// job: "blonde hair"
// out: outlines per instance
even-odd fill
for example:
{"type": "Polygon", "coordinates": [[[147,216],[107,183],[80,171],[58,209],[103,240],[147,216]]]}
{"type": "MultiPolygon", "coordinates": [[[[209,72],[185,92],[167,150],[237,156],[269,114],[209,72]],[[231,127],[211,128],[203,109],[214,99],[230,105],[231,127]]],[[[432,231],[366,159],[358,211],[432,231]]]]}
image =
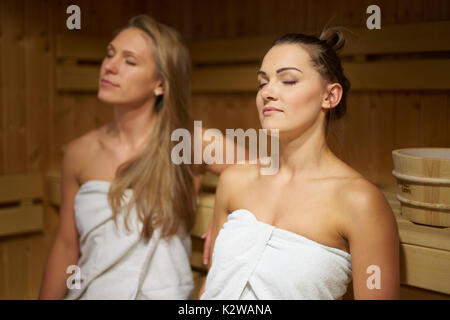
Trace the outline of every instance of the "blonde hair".
{"type": "Polygon", "coordinates": [[[144,239],[150,239],[155,228],[161,227],[161,236],[166,237],[177,233],[181,226],[188,232],[193,226],[196,210],[196,197],[192,172],[190,167],[186,164],[175,165],[171,160],[171,151],[174,144],[171,140],[171,133],[178,128],[185,128],[192,132],[192,121],[189,113],[190,83],[190,60],[188,51],[182,42],[180,35],[173,29],[145,15],[140,15],[132,18],[126,26],[119,31],[129,28],[136,28],[144,32],[154,44],[153,57],[157,66],[157,72],[163,81],[164,95],[157,98],[154,110],[158,115],[155,126],[143,151],[136,157],[126,162],[119,167],[115,178],[111,185],[108,197],[115,221],[123,208],[125,225],[129,231],[127,220],[132,208],[135,206],[138,217],[143,224],[141,235],[144,239]],[[123,206],[124,191],[129,188],[133,189],[132,195],[127,204],[123,206]]]}

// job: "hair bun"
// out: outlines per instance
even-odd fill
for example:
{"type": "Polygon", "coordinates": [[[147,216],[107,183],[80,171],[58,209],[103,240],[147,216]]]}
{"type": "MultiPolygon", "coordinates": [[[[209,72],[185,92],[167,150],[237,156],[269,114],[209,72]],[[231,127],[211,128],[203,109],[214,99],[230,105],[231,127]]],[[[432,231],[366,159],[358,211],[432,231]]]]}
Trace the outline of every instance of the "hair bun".
{"type": "Polygon", "coordinates": [[[341,27],[331,27],[323,30],[319,37],[319,39],[326,42],[331,48],[337,52],[338,51],[345,45],[346,40],[343,32],[341,27]]]}

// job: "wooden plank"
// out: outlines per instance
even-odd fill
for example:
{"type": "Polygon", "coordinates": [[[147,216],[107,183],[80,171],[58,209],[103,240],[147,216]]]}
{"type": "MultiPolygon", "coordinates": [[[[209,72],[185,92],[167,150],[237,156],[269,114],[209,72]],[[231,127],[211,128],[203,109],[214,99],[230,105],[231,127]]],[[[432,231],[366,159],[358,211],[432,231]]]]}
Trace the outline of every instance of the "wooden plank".
{"type": "Polygon", "coordinates": [[[6,269],[6,265],[5,261],[6,255],[5,248],[4,250],[5,244],[2,242],[0,242],[0,300],[5,300],[7,296],[7,286],[6,269]]]}
{"type": "Polygon", "coordinates": [[[449,4],[448,0],[434,0],[433,2],[428,4],[424,6],[424,21],[430,21],[449,20],[450,16],[449,4]]]}
{"type": "MultiPolygon", "coordinates": [[[[202,186],[203,186],[210,189],[215,190],[216,187],[218,182],[219,177],[209,172],[207,172],[204,177],[202,182],[202,186]]],[[[213,205],[214,207],[214,204],[213,205]]]]}
{"type": "Polygon", "coordinates": [[[400,300],[450,300],[450,295],[443,294],[432,291],[422,289],[405,285],[401,285],[400,288],[400,300]]]}
{"type": "Polygon", "coordinates": [[[43,181],[42,174],[38,173],[33,173],[31,174],[24,174],[10,175],[0,176],[0,202],[8,202],[19,201],[23,199],[43,198],[43,181]]]}
{"type": "Polygon", "coordinates": [[[7,299],[17,299],[21,300],[26,298],[26,294],[28,290],[28,276],[27,269],[29,264],[28,249],[28,244],[25,238],[13,238],[3,242],[4,244],[5,255],[4,260],[6,277],[6,284],[5,286],[6,290],[5,294],[7,299]]]}
{"type": "MultiPolygon", "coordinates": [[[[3,72],[1,72],[0,77],[0,139],[0,174],[4,174],[6,171],[6,157],[7,153],[6,128],[6,111],[4,95],[3,72]]],[[[1,35],[3,35],[3,24],[5,12],[3,9],[3,3],[0,3],[0,57],[0,70],[3,70],[3,66],[5,62],[3,58],[3,54],[5,43],[5,37],[1,35]]],[[[2,295],[2,286],[0,283],[0,299],[2,295]]],[[[1,260],[0,262],[0,268],[1,266],[1,260]]]]}
{"type": "Polygon", "coordinates": [[[416,224],[398,215],[396,218],[399,231],[400,242],[403,244],[407,244],[436,249],[442,250],[450,252],[450,228],[440,228],[416,224]]]}
{"type": "Polygon", "coordinates": [[[82,92],[90,92],[97,91],[98,89],[100,66],[81,66],[59,65],[56,69],[56,89],[59,91],[82,92]]]}
{"type": "MultiPolygon", "coordinates": [[[[372,90],[443,90],[450,89],[450,78],[446,76],[450,71],[450,59],[440,60],[417,60],[385,61],[366,63],[343,63],[344,71],[351,82],[352,87],[351,91],[372,90]]],[[[198,68],[193,71],[192,80],[192,89],[194,93],[203,92],[247,92],[251,91],[256,93],[256,73],[259,67],[258,65],[240,66],[198,68]]]]}
{"type": "MultiPolygon", "coordinates": [[[[408,23],[416,21],[423,21],[424,10],[423,8],[424,4],[424,0],[397,0],[397,23],[408,23]]],[[[427,4],[431,6],[431,3],[427,4]]]]}
{"type": "Polygon", "coordinates": [[[450,275],[449,271],[450,261],[450,252],[446,251],[422,247],[402,243],[400,255],[401,275],[400,281],[403,284],[421,288],[439,292],[446,294],[450,294],[450,275]]]}
{"type": "Polygon", "coordinates": [[[419,147],[420,115],[420,97],[417,93],[399,92],[394,95],[395,112],[394,116],[395,120],[395,128],[394,143],[395,149],[413,147],[419,147]]]}
{"type": "Polygon", "coordinates": [[[64,149],[67,144],[76,137],[75,132],[75,111],[76,107],[74,95],[72,94],[58,94],[55,106],[56,112],[53,114],[54,118],[53,120],[55,128],[54,129],[54,153],[52,154],[53,162],[57,164],[58,169],[62,160],[63,156],[64,149]]]}
{"type": "MultiPolygon", "coordinates": [[[[442,40],[445,35],[450,36],[450,21],[443,21],[441,22],[433,22],[402,25],[384,26],[379,30],[369,30],[366,28],[348,28],[350,31],[347,38],[347,42],[340,55],[347,56],[365,54],[381,54],[404,53],[450,51],[450,43],[442,40]]],[[[200,64],[216,62],[233,62],[260,61],[271,44],[276,38],[275,34],[271,36],[266,36],[195,42],[191,43],[189,47],[194,64],[200,64]]]]}
{"type": "MultiPolygon", "coordinates": [[[[450,43],[441,39],[450,36],[450,21],[432,22],[385,26],[379,30],[369,30],[365,28],[348,28],[347,42],[340,55],[347,56],[365,54],[382,54],[450,51],[450,43]]],[[[194,41],[187,44],[194,64],[205,64],[231,62],[260,62],[271,44],[277,37],[275,33],[269,36],[244,37],[227,39],[194,41]]],[[[110,37],[99,37],[84,35],[76,35],[64,33],[56,36],[56,56],[60,59],[71,59],[91,61],[100,61],[104,58],[106,45],[111,41],[110,37]]],[[[315,33],[314,31],[302,31],[308,34],[315,33]]]]}
{"type": "Polygon", "coordinates": [[[203,265],[203,254],[204,240],[197,236],[191,236],[192,246],[192,251],[190,259],[190,263],[193,268],[200,271],[208,271],[207,266],[203,265]]]}
{"type": "Polygon", "coordinates": [[[421,60],[409,60],[383,61],[367,63],[344,63],[343,66],[345,72],[351,82],[352,90],[445,90],[450,89],[450,77],[447,76],[450,72],[450,59],[445,59],[427,60],[423,59],[421,60]]]}
{"type": "Polygon", "coordinates": [[[349,36],[347,42],[342,51],[341,55],[374,54],[408,53],[423,52],[431,52],[446,51],[450,50],[450,45],[449,41],[441,41],[446,37],[450,37],[450,21],[444,21],[440,22],[435,22],[419,23],[400,25],[393,25],[389,26],[383,25],[381,29],[377,30],[370,30],[366,28],[356,29],[349,28],[351,32],[355,33],[356,37],[349,36]]]}
{"type": "Polygon", "coordinates": [[[387,185],[396,185],[396,180],[392,175],[393,164],[392,157],[392,151],[394,148],[395,118],[394,101],[394,94],[391,92],[375,92],[369,96],[370,121],[369,148],[371,163],[371,172],[370,170],[371,181],[376,184],[387,185]]]}
{"type": "Polygon", "coordinates": [[[205,272],[201,272],[194,269],[192,273],[194,285],[194,287],[190,297],[189,296],[189,300],[198,300],[199,298],[200,292],[203,282],[206,278],[206,276],[205,272]]]}
{"type": "Polygon", "coordinates": [[[447,93],[443,92],[421,92],[420,103],[421,106],[420,111],[420,145],[430,147],[448,147],[447,140],[447,98],[447,93]]]}
{"type": "Polygon", "coordinates": [[[239,38],[220,40],[214,40],[194,42],[189,45],[189,48],[192,60],[194,64],[204,64],[220,62],[220,63],[229,62],[257,62],[261,60],[268,49],[270,48],[271,44],[276,37],[272,36],[270,37],[266,37],[239,38]]]}
{"type": "Polygon", "coordinates": [[[48,16],[47,8],[49,4],[47,0],[38,2],[29,2],[25,7],[25,21],[27,38],[25,42],[25,90],[26,124],[27,155],[26,162],[28,171],[42,171],[47,163],[48,151],[49,144],[47,139],[48,135],[49,120],[48,116],[49,112],[49,66],[50,62],[49,49],[49,38],[47,30],[48,16]]]}
{"type": "Polygon", "coordinates": [[[75,133],[76,137],[82,136],[84,134],[96,128],[96,120],[94,115],[98,99],[96,95],[88,94],[76,94],[74,98],[76,107],[75,110],[75,133]]]}
{"type": "Polygon", "coordinates": [[[450,146],[450,92],[447,92],[447,103],[446,101],[447,107],[447,146],[450,146]]]}
{"type": "Polygon", "coordinates": [[[20,207],[12,209],[4,209],[0,210],[0,236],[7,236],[20,234],[34,232],[43,230],[43,209],[42,205],[35,205],[37,206],[24,207],[20,207]]]}
{"type": "MultiPolygon", "coordinates": [[[[211,193],[203,192],[199,194],[198,201],[199,206],[207,207],[210,208],[214,208],[215,198],[215,193],[211,193]]],[[[203,181],[202,185],[206,184],[203,181]]]]}
{"type": "Polygon", "coordinates": [[[213,214],[214,208],[203,206],[199,206],[197,212],[196,221],[194,226],[190,234],[198,237],[201,237],[205,232],[213,216],[213,214]]]}
{"type": "Polygon", "coordinates": [[[56,111],[55,101],[57,96],[55,82],[56,84],[55,75],[55,36],[56,32],[55,19],[59,20],[59,16],[58,3],[51,6],[48,4],[47,9],[48,23],[47,21],[48,43],[49,47],[48,54],[48,86],[47,95],[49,100],[48,103],[48,131],[49,133],[47,141],[48,161],[46,171],[54,167],[55,163],[53,155],[55,154],[55,122],[54,115],[56,111]]]}
{"type": "MultiPolygon", "coordinates": [[[[27,235],[28,240],[29,244],[29,252],[28,256],[29,260],[28,269],[28,284],[27,299],[37,299],[42,282],[42,276],[44,273],[45,268],[47,259],[51,248],[52,243],[46,239],[49,237],[45,233],[45,227],[42,233],[37,234],[33,234],[27,235]]],[[[44,218],[46,213],[44,212],[44,218]]],[[[43,219],[45,224],[45,217],[44,219],[43,219]]]]}
{"type": "Polygon", "coordinates": [[[60,186],[60,175],[61,174],[52,172],[47,174],[47,184],[46,188],[47,196],[49,203],[55,206],[60,206],[61,197],[60,186]]]}
{"type": "Polygon", "coordinates": [[[345,117],[346,132],[343,142],[347,147],[348,157],[348,162],[352,167],[363,175],[369,173],[371,160],[370,155],[370,151],[368,147],[369,143],[370,129],[369,97],[368,95],[358,92],[354,92],[348,96],[347,105],[347,113],[345,117]]]}
{"type": "Polygon", "coordinates": [[[2,76],[3,91],[2,95],[4,112],[4,121],[7,125],[4,139],[5,147],[3,157],[5,157],[5,173],[16,173],[26,171],[26,141],[25,134],[26,130],[25,123],[25,97],[24,93],[25,73],[25,60],[24,40],[25,42],[24,15],[24,1],[2,1],[0,4],[3,17],[3,32],[2,63],[1,78],[2,76]]]}

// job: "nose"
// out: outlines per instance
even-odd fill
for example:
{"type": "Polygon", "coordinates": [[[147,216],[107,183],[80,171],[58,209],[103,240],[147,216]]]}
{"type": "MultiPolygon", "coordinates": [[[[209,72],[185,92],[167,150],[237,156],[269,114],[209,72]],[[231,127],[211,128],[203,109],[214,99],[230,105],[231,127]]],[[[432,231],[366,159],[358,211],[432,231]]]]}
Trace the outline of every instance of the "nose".
{"type": "Polygon", "coordinates": [[[272,86],[270,82],[263,86],[263,87],[261,90],[261,96],[262,96],[264,100],[268,100],[270,101],[277,100],[277,97],[273,87],[272,86]]]}
{"type": "Polygon", "coordinates": [[[105,58],[103,66],[106,73],[110,73],[117,74],[118,70],[117,61],[116,57],[112,57],[110,58],[105,58]]]}

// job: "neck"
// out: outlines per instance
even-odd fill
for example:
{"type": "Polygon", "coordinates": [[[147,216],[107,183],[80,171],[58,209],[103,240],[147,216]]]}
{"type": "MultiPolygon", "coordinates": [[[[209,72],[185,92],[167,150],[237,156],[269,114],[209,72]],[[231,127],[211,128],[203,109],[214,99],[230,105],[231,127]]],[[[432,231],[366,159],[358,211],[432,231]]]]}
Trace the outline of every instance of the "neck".
{"type": "Polygon", "coordinates": [[[153,105],[154,101],[138,105],[118,105],[114,106],[114,120],[109,131],[118,141],[118,143],[128,149],[137,151],[142,147],[149,136],[155,125],[158,115],[154,113],[153,105]]]}
{"type": "Polygon", "coordinates": [[[289,180],[296,177],[303,178],[313,178],[323,175],[327,166],[332,162],[333,154],[327,144],[323,127],[321,126],[322,122],[318,120],[317,124],[309,128],[300,135],[293,137],[284,136],[280,133],[280,151],[279,173],[280,177],[284,177],[289,180]]]}

